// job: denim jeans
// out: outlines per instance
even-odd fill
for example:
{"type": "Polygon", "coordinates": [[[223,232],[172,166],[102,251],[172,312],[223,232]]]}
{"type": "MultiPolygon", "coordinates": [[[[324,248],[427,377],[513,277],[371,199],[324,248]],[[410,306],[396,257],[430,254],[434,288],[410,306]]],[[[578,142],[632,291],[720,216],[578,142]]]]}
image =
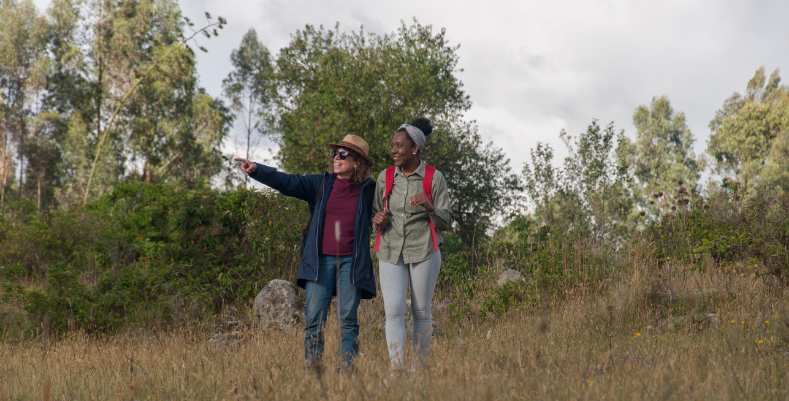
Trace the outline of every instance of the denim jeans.
{"type": "MultiPolygon", "coordinates": [[[[336,256],[319,255],[319,269],[316,281],[310,281],[306,282],[305,329],[305,360],[311,362],[322,355],[324,346],[324,329],[336,282],[336,256]]],[[[341,327],[340,355],[346,366],[350,366],[358,353],[358,339],[359,329],[357,311],[360,303],[361,295],[360,290],[351,284],[351,272],[352,256],[339,256],[339,303],[341,327]]]]}

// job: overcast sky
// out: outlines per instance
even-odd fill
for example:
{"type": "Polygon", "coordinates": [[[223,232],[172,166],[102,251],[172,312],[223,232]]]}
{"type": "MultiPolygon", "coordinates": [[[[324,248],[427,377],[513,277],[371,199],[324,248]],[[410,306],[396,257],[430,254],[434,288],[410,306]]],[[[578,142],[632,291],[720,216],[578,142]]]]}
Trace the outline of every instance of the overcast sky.
{"type": "MultiPolygon", "coordinates": [[[[551,143],[562,158],[563,148],[558,136],[561,129],[577,135],[596,117],[604,124],[614,120],[615,126],[633,137],[632,113],[639,104],[648,104],[653,96],[667,95],[675,109],[685,112],[699,152],[704,152],[709,134],[708,124],[725,99],[736,91],[742,92],[757,68],[763,65],[768,71],[789,66],[789,1],[665,1],[608,0],[584,1],[399,1],[381,2],[350,0],[181,0],[182,13],[198,23],[204,21],[203,10],[227,18],[228,24],[219,37],[201,41],[210,53],[197,53],[201,84],[214,96],[220,95],[221,82],[231,69],[229,55],[251,27],[274,55],[289,42],[292,33],[308,24],[332,27],[339,21],[341,30],[357,30],[363,25],[366,31],[382,34],[396,30],[402,21],[410,23],[414,17],[437,30],[445,27],[450,44],[460,44],[459,76],[474,103],[466,118],[476,120],[484,139],[505,150],[518,172],[529,158],[529,151],[538,141],[551,143]]],[[[49,1],[37,0],[40,7],[49,1]]]]}

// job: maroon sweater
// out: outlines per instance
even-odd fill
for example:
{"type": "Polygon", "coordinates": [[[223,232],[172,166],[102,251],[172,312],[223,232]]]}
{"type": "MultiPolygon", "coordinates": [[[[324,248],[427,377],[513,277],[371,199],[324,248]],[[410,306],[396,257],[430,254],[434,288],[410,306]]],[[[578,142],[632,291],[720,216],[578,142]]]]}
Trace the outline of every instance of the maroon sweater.
{"type": "Polygon", "coordinates": [[[325,213],[324,228],[320,250],[320,254],[325,255],[337,255],[344,256],[353,254],[353,247],[356,215],[359,197],[359,184],[351,179],[345,179],[335,178],[326,206],[325,213]],[[335,222],[340,221],[340,232],[339,251],[335,236],[335,222]]]}

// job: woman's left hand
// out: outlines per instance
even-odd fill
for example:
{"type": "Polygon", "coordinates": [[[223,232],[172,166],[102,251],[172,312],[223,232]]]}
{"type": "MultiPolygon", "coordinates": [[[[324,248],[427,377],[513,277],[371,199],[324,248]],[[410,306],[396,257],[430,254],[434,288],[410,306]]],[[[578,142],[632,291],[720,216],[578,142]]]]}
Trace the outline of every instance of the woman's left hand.
{"type": "Polygon", "coordinates": [[[422,206],[429,212],[433,212],[435,209],[433,205],[428,201],[424,193],[420,193],[414,196],[409,196],[410,200],[410,205],[413,207],[422,206]]]}

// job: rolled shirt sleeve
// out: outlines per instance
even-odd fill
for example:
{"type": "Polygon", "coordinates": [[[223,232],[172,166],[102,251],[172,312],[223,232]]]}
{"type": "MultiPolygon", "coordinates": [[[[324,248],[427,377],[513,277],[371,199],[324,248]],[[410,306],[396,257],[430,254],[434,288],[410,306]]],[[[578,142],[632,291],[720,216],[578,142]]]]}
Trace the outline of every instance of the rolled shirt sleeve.
{"type": "Polygon", "coordinates": [[[433,200],[434,212],[428,212],[428,214],[432,219],[437,230],[445,231],[451,229],[453,221],[451,213],[451,207],[448,196],[447,185],[445,178],[441,172],[436,171],[433,178],[431,191],[433,200]]]}

